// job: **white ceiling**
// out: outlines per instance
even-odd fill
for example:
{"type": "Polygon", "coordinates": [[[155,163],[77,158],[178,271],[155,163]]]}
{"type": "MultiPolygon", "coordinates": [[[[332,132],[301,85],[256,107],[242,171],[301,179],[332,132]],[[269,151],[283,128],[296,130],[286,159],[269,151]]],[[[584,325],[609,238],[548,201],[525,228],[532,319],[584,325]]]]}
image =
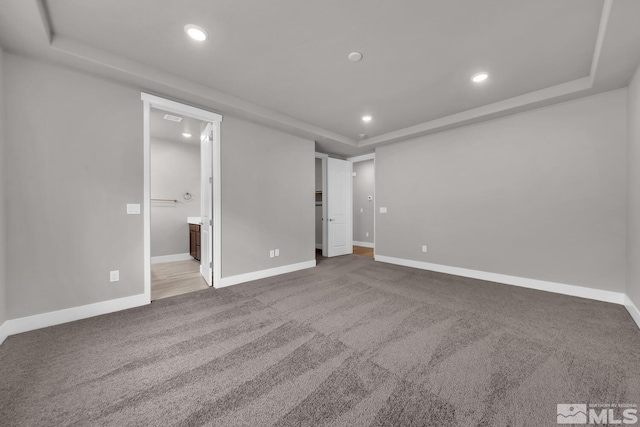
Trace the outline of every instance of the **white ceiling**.
{"type": "Polygon", "coordinates": [[[203,122],[199,120],[173,113],[168,113],[162,110],[152,108],[150,111],[150,137],[176,142],[195,144],[199,146],[200,142],[200,133],[203,122]],[[170,114],[174,116],[182,117],[184,119],[179,123],[164,119],[165,114],[170,114]],[[181,134],[186,132],[192,134],[191,138],[186,138],[181,134]]]}
{"type": "Polygon", "coordinates": [[[5,49],[63,63],[226,114],[232,114],[316,140],[321,150],[347,156],[372,151],[375,146],[626,85],[640,58],[640,0],[448,0],[432,1],[332,0],[226,1],[92,0],[5,0],[0,11],[0,43],[5,49]],[[191,22],[207,29],[212,37],[201,45],[185,37],[183,27],[191,22]],[[487,83],[474,86],[468,78],[482,69],[491,73],[487,83]],[[362,51],[364,59],[356,64],[347,60],[350,51],[362,51]],[[359,119],[366,113],[375,117],[368,125],[359,119]]]}

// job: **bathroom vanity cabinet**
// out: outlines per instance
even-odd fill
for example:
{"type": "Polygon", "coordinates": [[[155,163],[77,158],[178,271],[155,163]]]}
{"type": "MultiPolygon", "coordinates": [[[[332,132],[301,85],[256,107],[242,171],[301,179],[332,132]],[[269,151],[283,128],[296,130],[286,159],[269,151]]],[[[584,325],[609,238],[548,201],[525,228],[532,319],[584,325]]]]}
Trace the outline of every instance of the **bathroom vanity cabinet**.
{"type": "Polygon", "coordinates": [[[198,224],[189,224],[190,246],[190,256],[199,261],[201,257],[201,247],[200,240],[201,226],[198,224]]]}

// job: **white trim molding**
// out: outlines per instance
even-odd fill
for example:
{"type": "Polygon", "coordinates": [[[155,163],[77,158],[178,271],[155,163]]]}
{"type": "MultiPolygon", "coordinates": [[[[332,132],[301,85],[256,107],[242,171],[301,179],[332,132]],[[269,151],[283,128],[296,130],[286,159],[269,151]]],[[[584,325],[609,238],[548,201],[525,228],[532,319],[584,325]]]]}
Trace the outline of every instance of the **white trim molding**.
{"type": "Polygon", "coordinates": [[[8,336],[21,333],[65,323],[105,314],[150,304],[145,293],[132,296],[65,309],[46,313],[8,320],[0,327],[0,344],[8,336]]]}
{"type": "Polygon", "coordinates": [[[44,0],[36,0],[37,8],[33,8],[39,15],[42,33],[55,59],[60,63],[151,90],[173,93],[188,102],[206,104],[202,107],[233,112],[240,117],[255,122],[265,123],[269,126],[313,140],[333,141],[349,147],[365,148],[413,138],[496,117],[551,104],[571,96],[579,96],[594,87],[606,35],[614,0],[604,0],[600,21],[591,59],[590,75],[585,77],[494,103],[429,121],[413,126],[360,140],[354,139],[252,103],[210,87],[186,79],[170,73],[89,45],[79,40],[55,33],[44,0]]]}
{"type": "Polygon", "coordinates": [[[404,259],[380,255],[375,255],[375,260],[388,263],[449,274],[516,286],[595,300],[619,304],[624,304],[625,298],[625,293],[608,291],[578,286],[521,277],[481,271],[424,262],[404,259]]]}
{"type": "Polygon", "coordinates": [[[624,294],[624,303],[625,307],[635,322],[638,327],[640,328],[640,311],[636,305],[633,302],[628,295],[624,294]]]}
{"type": "Polygon", "coordinates": [[[162,263],[182,261],[190,260],[195,259],[191,257],[190,253],[181,253],[179,254],[174,254],[161,256],[157,256],[151,257],[151,264],[155,264],[162,263]]]}
{"type": "Polygon", "coordinates": [[[353,246],[357,246],[369,248],[375,248],[374,243],[358,241],[353,241],[353,246]]]}
{"type": "Polygon", "coordinates": [[[8,336],[9,335],[5,329],[7,329],[6,324],[7,326],[7,322],[5,320],[0,326],[0,345],[5,341],[8,336]]]}
{"type": "Polygon", "coordinates": [[[148,103],[151,107],[170,111],[171,112],[182,114],[206,122],[221,122],[223,116],[217,113],[205,110],[158,96],[152,95],[141,91],[141,100],[148,103]]]}
{"type": "Polygon", "coordinates": [[[327,163],[329,156],[323,153],[315,152],[315,159],[320,159],[321,161],[322,199],[322,243],[319,248],[316,243],[316,249],[322,249],[322,256],[325,257],[328,255],[328,248],[327,244],[328,240],[328,231],[327,222],[323,219],[328,218],[328,208],[327,197],[328,193],[327,180],[327,163]]]}
{"type": "Polygon", "coordinates": [[[370,154],[366,154],[358,156],[348,158],[345,160],[352,162],[352,163],[370,160],[375,160],[375,153],[368,153],[370,154]]]}
{"type": "Polygon", "coordinates": [[[288,273],[315,267],[316,265],[316,260],[312,260],[299,263],[282,266],[233,276],[225,277],[219,281],[214,283],[214,288],[220,288],[256,280],[288,273]]]}

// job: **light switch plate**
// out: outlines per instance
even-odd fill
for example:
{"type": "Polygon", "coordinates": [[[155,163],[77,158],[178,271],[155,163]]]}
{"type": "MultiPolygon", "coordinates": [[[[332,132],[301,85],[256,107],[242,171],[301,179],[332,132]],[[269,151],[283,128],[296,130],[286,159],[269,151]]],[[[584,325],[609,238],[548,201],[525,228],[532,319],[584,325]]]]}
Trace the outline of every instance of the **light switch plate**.
{"type": "Polygon", "coordinates": [[[127,214],[130,215],[139,215],[141,211],[140,210],[140,204],[127,204],[127,214]]]}
{"type": "Polygon", "coordinates": [[[380,207],[380,211],[378,212],[383,213],[387,213],[387,207],[380,207]]]}

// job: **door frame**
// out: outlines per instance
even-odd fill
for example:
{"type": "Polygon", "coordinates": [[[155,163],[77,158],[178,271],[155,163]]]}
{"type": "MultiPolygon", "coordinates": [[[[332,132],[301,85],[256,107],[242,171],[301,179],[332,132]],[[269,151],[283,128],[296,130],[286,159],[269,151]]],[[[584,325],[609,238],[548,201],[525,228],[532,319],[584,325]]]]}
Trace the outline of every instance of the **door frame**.
{"type": "MultiPolygon", "coordinates": [[[[347,158],[348,161],[355,163],[364,161],[373,160],[374,173],[373,186],[373,230],[374,234],[373,239],[373,243],[374,255],[375,253],[375,244],[377,235],[376,224],[376,205],[377,201],[376,196],[376,168],[375,153],[368,154],[347,158]]],[[[352,222],[354,217],[353,212],[353,203],[352,206],[352,222]]]]}
{"type": "Polygon", "coordinates": [[[200,134],[200,166],[201,164],[200,185],[201,206],[200,213],[200,272],[209,286],[213,286],[213,181],[213,146],[215,137],[213,136],[216,126],[210,122],[203,122],[200,134]],[[203,235],[208,237],[205,242],[203,235]],[[203,217],[207,218],[206,222],[203,217]]]}
{"type": "MultiPolygon", "coordinates": [[[[326,154],[315,152],[315,159],[321,159],[322,185],[322,256],[327,258],[328,246],[328,230],[326,222],[327,214],[328,214],[327,209],[327,160],[329,156],[326,154]]],[[[314,167],[315,169],[315,162],[314,167]]]]}
{"type": "Polygon", "coordinates": [[[150,216],[150,113],[151,107],[172,113],[180,114],[204,121],[212,123],[213,127],[214,140],[212,146],[213,155],[211,176],[213,177],[213,195],[212,199],[213,207],[213,274],[214,286],[220,283],[221,275],[221,190],[220,127],[222,120],[222,116],[218,114],[195,107],[146,93],[141,91],[141,99],[143,103],[143,197],[144,283],[144,293],[147,300],[151,302],[151,285],[150,216]]]}

